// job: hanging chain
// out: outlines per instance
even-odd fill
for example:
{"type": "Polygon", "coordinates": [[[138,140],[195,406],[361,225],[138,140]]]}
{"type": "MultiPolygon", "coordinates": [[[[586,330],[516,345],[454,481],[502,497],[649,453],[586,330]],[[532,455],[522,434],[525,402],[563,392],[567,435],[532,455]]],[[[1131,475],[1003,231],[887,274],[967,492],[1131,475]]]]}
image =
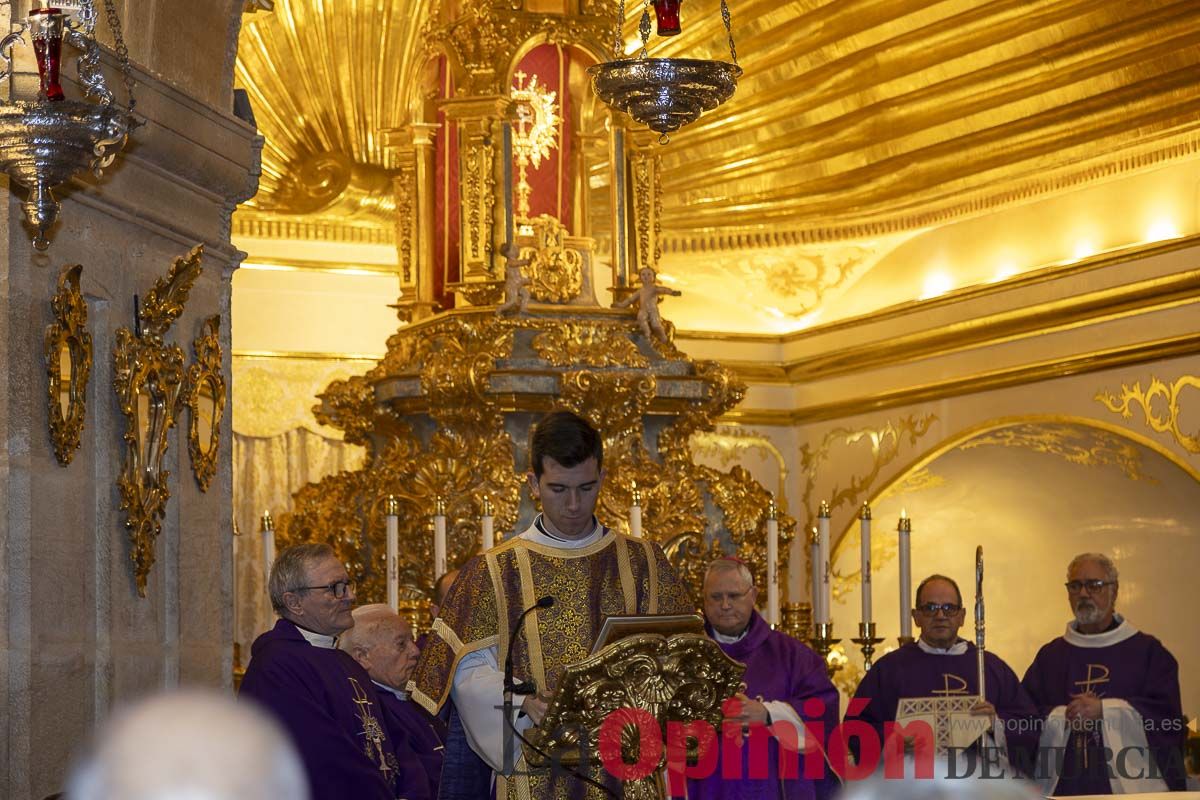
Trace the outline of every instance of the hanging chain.
{"type": "Polygon", "coordinates": [[[651,31],[651,20],[650,16],[651,0],[643,0],[643,13],[639,25],[639,31],[642,43],[642,46],[638,56],[639,59],[645,59],[648,55],[648,44],[651,31]]]}
{"type": "Polygon", "coordinates": [[[731,56],[734,66],[738,65],[736,50],[731,28],[731,17],[727,2],[727,0],[721,0],[721,14],[728,36],[728,42],[731,56]]]}
{"type": "Polygon", "coordinates": [[[128,117],[130,128],[135,127],[134,111],[136,104],[136,100],[134,96],[134,81],[127,48],[123,38],[121,24],[115,9],[114,0],[104,0],[106,19],[114,38],[115,51],[118,57],[129,102],[128,109],[128,117]]]}
{"type": "Polygon", "coordinates": [[[614,33],[613,48],[613,56],[614,60],[618,60],[622,59],[624,55],[623,36],[623,28],[625,16],[625,0],[619,0],[619,5],[614,33]]]}

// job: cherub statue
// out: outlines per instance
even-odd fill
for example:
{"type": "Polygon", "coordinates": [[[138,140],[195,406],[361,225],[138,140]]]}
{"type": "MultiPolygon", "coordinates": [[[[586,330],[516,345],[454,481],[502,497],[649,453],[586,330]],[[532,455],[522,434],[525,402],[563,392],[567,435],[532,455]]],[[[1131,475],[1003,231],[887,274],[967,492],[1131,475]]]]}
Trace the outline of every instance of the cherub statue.
{"type": "Polygon", "coordinates": [[[636,300],[639,304],[637,320],[644,334],[649,340],[652,336],[663,342],[668,342],[668,337],[663,327],[658,305],[660,295],[681,296],[681,291],[656,284],[656,273],[651,267],[644,267],[638,272],[642,284],[635,293],[615,305],[616,308],[627,308],[636,300]]]}
{"type": "Polygon", "coordinates": [[[531,263],[531,258],[519,259],[519,247],[511,241],[505,243],[499,250],[506,260],[505,273],[505,302],[497,308],[497,314],[502,314],[512,310],[518,313],[524,312],[531,296],[528,287],[531,281],[523,275],[521,268],[531,263]]]}

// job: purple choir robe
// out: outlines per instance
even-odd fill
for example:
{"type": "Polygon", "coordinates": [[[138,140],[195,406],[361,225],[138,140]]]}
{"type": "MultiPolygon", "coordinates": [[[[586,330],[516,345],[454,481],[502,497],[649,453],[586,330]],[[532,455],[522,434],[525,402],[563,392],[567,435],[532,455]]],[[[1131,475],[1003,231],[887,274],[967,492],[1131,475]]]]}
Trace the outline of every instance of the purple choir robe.
{"type": "Polygon", "coordinates": [[[293,623],[280,618],[273,629],[259,636],[252,645],[251,658],[238,695],[258,703],[285,728],[300,754],[309,781],[312,800],[392,800],[396,761],[385,728],[379,699],[368,673],[346,652],[312,646],[293,623]]]}
{"type": "MultiPolygon", "coordinates": [[[[895,721],[900,699],[905,698],[974,695],[978,693],[978,668],[977,647],[966,641],[966,651],[959,655],[927,653],[915,641],[881,657],[864,676],[856,690],[850,708],[866,700],[865,707],[856,715],[846,717],[865,721],[874,728],[881,744],[885,741],[885,723],[895,721]]],[[[1005,731],[1006,753],[1010,764],[1018,765],[1027,745],[1036,714],[1033,703],[1022,687],[1014,671],[994,653],[985,650],[985,699],[994,706],[1005,731]]],[[[848,744],[857,759],[860,752],[858,738],[850,738],[848,744]]]]}
{"type": "MultiPolygon", "coordinates": [[[[753,699],[788,702],[804,722],[823,723],[826,736],[836,726],[839,703],[837,690],[830,681],[822,658],[801,642],[781,632],[773,631],[759,613],[754,611],[743,639],[733,643],[717,643],[728,656],[745,664],[746,695],[753,699]],[[810,718],[803,710],[804,702],[811,698],[821,700],[825,713],[810,718]]],[[[687,791],[689,800],[746,800],[786,798],[790,800],[824,800],[838,789],[838,780],[828,769],[821,754],[810,757],[822,759],[824,777],[815,781],[804,778],[803,754],[795,754],[797,778],[781,779],[779,773],[779,743],[773,736],[769,739],[768,778],[750,778],[750,758],[749,737],[743,737],[741,748],[742,764],[739,770],[727,770],[723,761],[726,749],[718,734],[719,755],[715,772],[707,778],[688,780],[687,791]],[[741,778],[723,778],[726,771],[741,774],[741,778]]]]}
{"type": "Polygon", "coordinates": [[[1137,631],[1118,618],[1120,626],[1095,636],[1115,643],[1104,646],[1079,646],[1071,641],[1097,640],[1073,631],[1056,639],[1041,648],[1022,680],[1043,721],[1056,707],[1068,704],[1072,696],[1090,689],[1100,696],[1103,705],[1107,699],[1126,701],[1142,718],[1146,744],[1111,740],[1116,731],[1099,724],[1091,731],[1072,732],[1063,754],[1062,765],[1054,795],[1111,794],[1109,770],[1119,771],[1117,755],[1105,760],[1104,748],[1120,751],[1123,746],[1148,746],[1160,776],[1170,791],[1183,791],[1187,782],[1182,753],[1186,738],[1186,721],[1183,717],[1177,661],[1157,638],[1137,631]]]}
{"type": "Polygon", "coordinates": [[[442,768],[446,726],[441,720],[428,714],[424,709],[409,700],[400,698],[386,689],[377,687],[388,735],[392,742],[399,766],[396,783],[398,800],[433,800],[437,797],[442,768]]]}

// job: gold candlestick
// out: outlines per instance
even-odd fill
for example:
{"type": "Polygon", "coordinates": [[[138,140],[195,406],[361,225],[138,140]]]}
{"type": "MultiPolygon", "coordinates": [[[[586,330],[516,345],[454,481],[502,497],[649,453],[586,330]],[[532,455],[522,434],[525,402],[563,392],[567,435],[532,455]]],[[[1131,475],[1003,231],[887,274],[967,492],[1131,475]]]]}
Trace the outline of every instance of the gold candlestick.
{"type": "Polygon", "coordinates": [[[812,607],[810,603],[804,602],[791,602],[782,604],[782,623],[781,628],[783,632],[792,637],[807,644],[812,641],[812,607]]]}
{"type": "Polygon", "coordinates": [[[868,623],[859,622],[859,637],[851,640],[855,644],[859,645],[864,657],[864,671],[869,671],[873,663],[872,658],[876,646],[885,640],[881,637],[875,637],[876,625],[874,622],[868,623]]]}
{"type": "Polygon", "coordinates": [[[828,673],[831,678],[841,666],[830,664],[828,658],[831,649],[842,641],[841,639],[833,638],[833,622],[827,623],[816,623],[811,645],[821,656],[826,664],[828,673]]]}

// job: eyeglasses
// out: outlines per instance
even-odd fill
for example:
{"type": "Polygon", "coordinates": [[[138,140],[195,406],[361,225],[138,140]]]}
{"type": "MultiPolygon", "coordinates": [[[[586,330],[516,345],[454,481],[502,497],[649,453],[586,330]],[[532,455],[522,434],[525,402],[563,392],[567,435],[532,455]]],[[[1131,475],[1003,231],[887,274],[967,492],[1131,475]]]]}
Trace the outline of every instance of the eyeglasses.
{"type": "Polygon", "coordinates": [[[1107,581],[1099,579],[1081,581],[1078,580],[1066,582],[1064,585],[1070,594],[1077,594],[1084,590],[1089,593],[1100,592],[1105,586],[1115,585],[1118,581],[1107,581]]]}
{"type": "Polygon", "coordinates": [[[916,606],[916,610],[921,612],[930,616],[935,616],[939,611],[948,617],[953,615],[962,610],[963,606],[953,603],[927,603],[916,606]]]}
{"type": "Polygon", "coordinates": [[[339,580],[326,585],[296,587],[291,591],[323,590],[331,592],[336,599],[343,599],[354,586],[354,581],[344,580],[339,580]]]}

